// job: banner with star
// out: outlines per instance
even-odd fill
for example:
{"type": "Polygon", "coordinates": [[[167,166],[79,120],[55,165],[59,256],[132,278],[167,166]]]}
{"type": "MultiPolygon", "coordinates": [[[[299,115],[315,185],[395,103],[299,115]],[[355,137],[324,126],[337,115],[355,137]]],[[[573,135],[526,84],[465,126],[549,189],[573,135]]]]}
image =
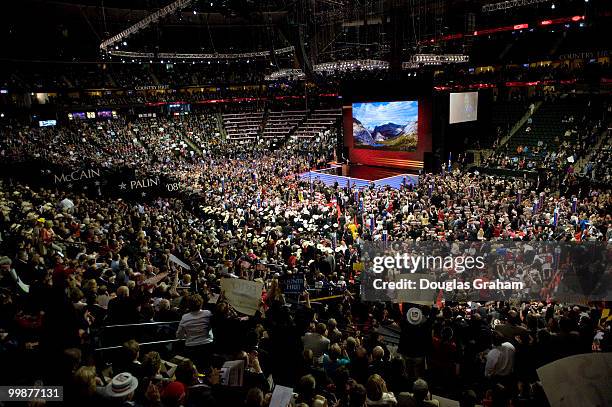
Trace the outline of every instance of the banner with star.
{"type": "Polygon", "coordinates": [[[0,168],[3,177],[19,181],[30,185],[59,190],[76,192],[98,197],[115,197],[124,199],[141,201],[163,197],[179,197],[188,192],[182,183],[165,175],[141,173],[129,168],[119,168],[111,169],[84,165],[77,168],[71,168],[52,164],[39,160],[25,162],[0,164],[0,168]]]}

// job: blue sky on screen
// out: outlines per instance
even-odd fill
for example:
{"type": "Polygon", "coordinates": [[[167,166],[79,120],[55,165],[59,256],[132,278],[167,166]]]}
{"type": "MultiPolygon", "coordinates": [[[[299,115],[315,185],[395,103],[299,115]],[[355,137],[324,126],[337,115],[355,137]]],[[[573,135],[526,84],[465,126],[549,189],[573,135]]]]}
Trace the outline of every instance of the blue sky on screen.
{"type": "Polygon", "coordinates": [[[352,106],[352,115],[361,122],[366,128],[371,129],[379,125],[390,123],[400,124],[404,124],[418,120],[418,101],[399,101],[397,102],[383,102],[361,103],[354,103],[352,106]]]}

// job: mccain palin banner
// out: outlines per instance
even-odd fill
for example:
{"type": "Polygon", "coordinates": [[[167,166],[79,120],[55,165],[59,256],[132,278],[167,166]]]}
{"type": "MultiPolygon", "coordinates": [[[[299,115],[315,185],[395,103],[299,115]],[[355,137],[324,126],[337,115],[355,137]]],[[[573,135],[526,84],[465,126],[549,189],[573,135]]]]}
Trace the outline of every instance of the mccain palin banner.
{"type": "Polygon", "coordinates": [[[475,301],[553,301],[575,303],[585,303],[589,301],[612,301],[612,256],[611,245],[606,242],[527,242],[505,241],[501,242],[368,242],[364,244],[362,255],[364,268],[361,278],[361,296],[364,301],[385,301],[430,304],[442,301],[460,302],[475,301]]]}
{"type": "Polygon", "coordinates": [[[40,161],[34,161],[25,163],[4,163],[1,168],[3,176],[19,180],[28,184],[48,188],[85,193],[91,196],[112,197],[119,197],[125,199],[143,201],[160,197],[178,197],[189,192],[183,184],[166,176],[155,174],[143,174],[128,168],[118,169],[109,169],[100,167],[88,166],[73,168],[50,164],[40,161]]]}

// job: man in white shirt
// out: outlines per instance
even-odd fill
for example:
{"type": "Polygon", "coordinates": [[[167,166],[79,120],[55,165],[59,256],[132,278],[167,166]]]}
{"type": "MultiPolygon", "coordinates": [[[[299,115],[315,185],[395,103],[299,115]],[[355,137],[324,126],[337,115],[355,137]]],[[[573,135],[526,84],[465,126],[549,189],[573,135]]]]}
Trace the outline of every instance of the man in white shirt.
{"type": "Polygon", "coordinates": [[[73,210],[75,205],[73,201],[67,197],[64,198],[64,199],[60,201],[59,206],[60,204],[60,210],[64,211],[68,213],[73,213],[73,210]]]}
{"type": "Polygon", "coordinates": [[[328,351],[330,345],[330,341],[325,335],[327,332],[327,326],[323,323],[318,323],[315,328],[315,332],[308,332],[302,337],[302,341],[304,346],[304,350],[312,350],[315,360],[320,360],[324,354],[328,351]]]}
{"type": "Polygon", "coordinates": [[[494,334],[493,341],[494,347],[486,354],[485,375],[488,378],[496,376],[500,376],[505,377],[510,375],[513,371],[515,348],[510,342],[504,341],[502,334],[494,334]]]}

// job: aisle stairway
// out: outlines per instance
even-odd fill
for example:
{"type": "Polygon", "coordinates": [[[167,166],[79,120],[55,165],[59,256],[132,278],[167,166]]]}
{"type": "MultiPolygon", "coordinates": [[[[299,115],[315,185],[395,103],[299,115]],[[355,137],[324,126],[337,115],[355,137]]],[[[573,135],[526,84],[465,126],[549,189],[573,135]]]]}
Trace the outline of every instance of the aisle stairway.
{"type": "Polygon", "coordinates": [[[261,126],[264,114],[261,110],[256,112],[240,113],[229,113],[223,114],[223,123],[227,136],[227,140],[255,141],[261,129],[261,126]]]}
{"type": "Polygon", "coordinates": [[[323,109],[319,110],[314,110],[299,126],[293,135],[298,138],[312,138],[317,136],[327,130],[332,128],[337,125],[342,116],[342,112],[341,109],[323,109]]]}
{"type": "Polygon", "coordinates": [[[586,107],[579,99],[566,99],[549,102],[544,102],[536,112],[531,116],[532,122],[526,121],[516,133],[510,137],[507,143],[506,148],[513,151],[520,146],[525,146],[536,147],[539,141],[550,147],[557,144],[555,138],[562,139],[565,131],[568,127],[568,123],[564,123],[564,119],[572,117],[577,121],[584,114],[586,107]]]}
{"type": "Polygon", "coordinates": [[[263,138],[266,139],[282,140],[294,132],[297,127],[303,122],[307,112],[303,110],[293,110],[291,111],[269,112],[268,119],[264,126],[262,133],[263,138]]]}

